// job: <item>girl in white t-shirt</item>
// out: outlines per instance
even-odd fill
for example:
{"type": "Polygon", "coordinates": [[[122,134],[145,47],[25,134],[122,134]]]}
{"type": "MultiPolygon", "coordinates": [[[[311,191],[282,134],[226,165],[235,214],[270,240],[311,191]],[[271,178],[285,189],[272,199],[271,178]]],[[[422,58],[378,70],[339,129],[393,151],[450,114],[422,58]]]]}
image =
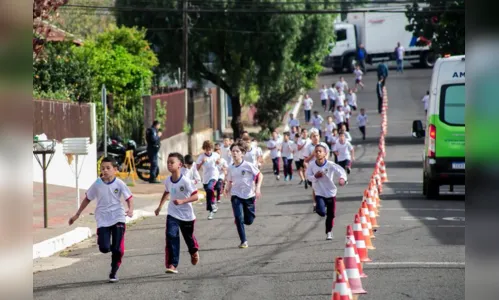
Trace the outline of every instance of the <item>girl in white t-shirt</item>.
{"type": "Polygon", "coordinates": [[[360,70],[360,65],[356,65],[354,72],[355,76],[356,76],[355,83],[355,87],[357,90],[358,86],[359,84],[363,90],[364,86],[364,85],[362,81],[362,77],[363,73],[361,69],[360,70]]]}
{"type": "Polygon", "coordinates": [[[202,176],[204,188],[206,193],[206,210],[209,211],[208,220],[212,220],[214,216],[218,209],[215,199],[215,187],[217,182],[219,178],[219,171],[217,166],[220,162],[220,154],[213,152],[214,146],[212,141],[207,140],[203,142],[202,149],[204,152],[198,156],[196,164],[199,171],[203,167],[203,176],[202,176]]]}
{"type": "Polygon", "coordinates": [[[238,248],[247,248],[248,244],[245,229],[245,225],[251,225],[256,217],[255,205],[257,199],[261,198],[261,187],[263,176],[259,170],[254,164],[251,164],[243,160],[244,155],[247,147],[245,143],[240,141],[231,145],[231,150],[233,157],[234,164],[229,167],[227,175],[228,183],[225,192],[226,195],[231,195],[231,200],[233,212],[238,233],[241,243],[238,248]]]}
{"type": "Polygon", "coordinates": [[[179,153],[169,153],[167,166],[172,175],[165,180],[165,190],[158,207],[155,211],[155,215],[158,216],[164,204],[169,197],[170,200],[168,204],[166,224],[166,236],[165,259],[166,273],[178,273],[177,268],[179,263],[180,249],[180,233],[181,231],[191,257],[191,262],[194,266],[199,262],[198,244],[194,234],[194,226],[196,217],[191,203],[198,200],[198,192],[191,180],[182,175],[181,170],[183,163],[183,156],[179,153]]]}
{"type": "Polygon", "coordinates": [[[324,109],[325,112],[327,109],[328,91],[327,85],[323,85],[323,87],[320,91],[321,104],[324,109]]]}
{"type": "Polygon", "coordinates": [[[273,166],[273,170],[275,177],[276,175],[276,180],[280,180],[280,170],[279,170],[281,154],[281,150],[282,142],[278,139],[278,135],[277,131],[273,131],[272,133],[272,137],[267,143],[267,147],[270,151],[270,156],[272,160],[273,166]]]}

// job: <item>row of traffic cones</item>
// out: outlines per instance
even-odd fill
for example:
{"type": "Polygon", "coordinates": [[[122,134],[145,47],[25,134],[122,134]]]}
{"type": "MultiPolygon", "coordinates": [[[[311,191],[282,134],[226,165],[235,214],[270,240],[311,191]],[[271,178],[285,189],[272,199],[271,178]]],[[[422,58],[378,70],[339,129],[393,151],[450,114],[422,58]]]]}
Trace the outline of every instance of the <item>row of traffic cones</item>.
{"type": "Polygon", "coordinates": [[[362,286],[362,278],[368,277],[363,270],[363,264],[373,261],[369,256],[369,250],[375,250],[376,248],[371,241],[375,238],[375,233],[379,227],[377,220],[379,216],[379,210],[382,206],[380,196],[382,193],[383,184],[388,181],[384,159],[386,155],[385,146],[385,137],[387,133],[387,117],[386,113],[388,106],[386,87],[383,90],[384,95],[383,100],[383,108],[381,116],[381,133],[378,147],[379,151],[376,161],[374,169],[369,182],[368,187],[364,192],[361,204],[357,214],[355,214],[353,226],[348,225],[346,229],[346,243],[343,257],[337,257],[335,261],[335,277],[333,283],[332,300],[349,300],[356,299],[362,294],[368,293],[362,286]]]}

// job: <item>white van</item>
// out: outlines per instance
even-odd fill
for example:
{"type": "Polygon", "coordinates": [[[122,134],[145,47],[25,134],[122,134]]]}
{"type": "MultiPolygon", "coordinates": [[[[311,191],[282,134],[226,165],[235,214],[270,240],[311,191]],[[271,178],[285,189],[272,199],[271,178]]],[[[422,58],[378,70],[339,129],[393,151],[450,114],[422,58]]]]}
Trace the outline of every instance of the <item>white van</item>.
{"type": "Polygon", "coordinates": [[[423,193],[428,198],[438,198],[440,185],[450,185],[452,191],[454,185],[465,185],[465,73],[465,55],[441,58],[436,61],[432,75],[427,115],[426,130],[424,129],[421,121],[413,121],[413,137],[425,137],[425,148],[423,156],[423,193]]]}

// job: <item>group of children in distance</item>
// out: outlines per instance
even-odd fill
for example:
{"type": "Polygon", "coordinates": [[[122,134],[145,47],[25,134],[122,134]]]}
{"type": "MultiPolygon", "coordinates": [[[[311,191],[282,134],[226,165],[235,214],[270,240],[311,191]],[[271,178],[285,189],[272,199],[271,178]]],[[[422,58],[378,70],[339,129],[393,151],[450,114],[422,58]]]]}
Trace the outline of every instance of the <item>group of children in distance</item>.
{"type": "MultiPolygon", "coordinates": [[[[203,142],[202,151],[195,163],[191,155],[183,155],[175,152],[168,155],[167,167],[171,175],[165,180],[165,190],[154,214],[159,215],[166,201],[169,200],[166,221],[165,267],[167,273],[178,273],[180,250],[180,231],[183,236],[191,257],[191,264],[196,265],[200,260],[198,243],[194,235],[195,215],[192,203],[198,200],[197,184],[202,183],[206,194],[206,209],[208,213],[208,220],[212,220],[217,212],[221,194],[230,196],[236,227],[240,240],[239,248],[248,248],[245,225],[252,225],[256,215],[255,208],[256,202],[261,196],[263,152],[255,140],[251,138],[247,132],[243,132],[242,138],[234,142],[231,138],[224,136],[223,144],[215,144],[210,140],[203,142]],[[198,173],[202,170],[202,176],[198,173]]],[[[328,95],[331,105],[330,112],[337,104],[334,116],[328,116],[326,125],[322,128],[323,119],[316,111],[311,119],[310,112],[313,102],[308,95],[304,101],[305,115],[306,121],[312,125],[312,129],[301,128],[298,120],[291,114],[289,124],[291,130],[280,136],[277,131],[272,131],[272,137],[267,143],[276,180],[280,179],[280,160],[282,159],[285,182],[293,179],[293,160],[300,177],[299,185],[303,184],[306,190],[310,185],[313,190],[313,211],[322,217],[326,217],[325,231],[327,241],[333,238],[332,230],[335,216],[337,187],[334,182],[335,176],[339,178],[338,183],[341,187],[346,184],[354,156],[354,149],[350,142],[348,119],[341,108],[356,110],[356,99],[353,90],[349,89],[349,98],[345,100],[343,92],[349,88],[342,77],[337,84],[329,89],[325,87],[321,91],[324,109],[326,108],[324,95],[328,95]],[[325,143],[320,141],[324,132],[325,143]],[[328,159],[334,154],[334,162],[328,159]]],[[[101,253],[112,253],[111,270],[109,274],[109,282],[118,282],[117,272],[124,254],[124,241],[126,216],[133,217],[133,201],[132,194],[126,184],[115,176],[119,165],[111,158],[105,157],[101,163],[101,175],[88,190],[77,212],[69,221],[69,225],[73,224],[91,201],[96,201],[97,242],[101,253]],[[129,209],[124,208],[121,202],[123,197],[129,209]]],[[[360,109],[357,120],[364,139],[367,120],[364,109],[360,109]]]]}

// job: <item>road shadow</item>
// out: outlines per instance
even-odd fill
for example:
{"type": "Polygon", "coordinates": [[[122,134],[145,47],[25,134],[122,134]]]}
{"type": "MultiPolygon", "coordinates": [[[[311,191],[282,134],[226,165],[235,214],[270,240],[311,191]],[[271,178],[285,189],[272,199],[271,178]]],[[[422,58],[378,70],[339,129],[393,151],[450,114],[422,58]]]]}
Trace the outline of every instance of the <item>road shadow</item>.
{"type": "MultiPolygon", "coordinates": [[[[411,160],[413,161],[385,161],[385,167],[388,169],[396,168],[399,169],[406,169],[410,168],[421,169],[422,165],[422,161],[417,161],[411,160]]],[[[351,165],[354,169],[359,168],[373,168],[374,164],[375,163],[369,162],[355,162],[351,165]]]]}
{"type": "MultiPolygon", "coordinates": [[[[385,145],[386,147],[390,146],[405,145],[424,145],[424,139],[415,138],[411,136],[386,136],[385,139],[385,145]]],[[[366,140],[361,140],[357,139],[355,142],[355,145],[376,144],[380,143],[379,142],[379,137],[366,137],[366,140]]],[[[410,129],[409,127],[408,132],[410,129]]]]}

